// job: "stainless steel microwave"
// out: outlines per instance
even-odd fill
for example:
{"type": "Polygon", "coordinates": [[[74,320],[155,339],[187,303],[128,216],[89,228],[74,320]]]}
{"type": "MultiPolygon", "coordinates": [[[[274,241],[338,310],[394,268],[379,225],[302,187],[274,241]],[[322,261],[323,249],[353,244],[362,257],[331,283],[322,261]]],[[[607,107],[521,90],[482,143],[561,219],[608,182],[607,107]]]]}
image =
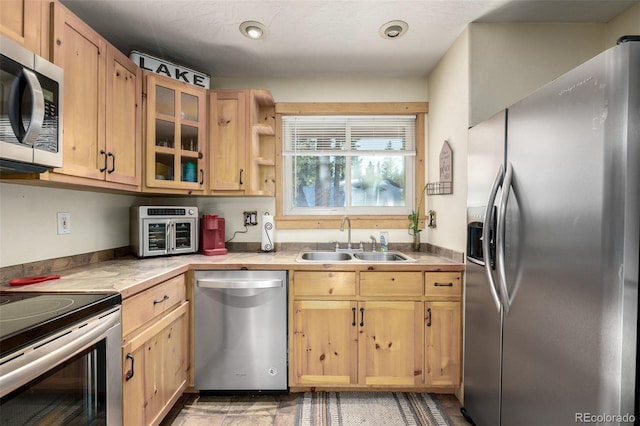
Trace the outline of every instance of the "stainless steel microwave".
{"type": "Polygon", "coordinates": [[[130,241],[134,253],[139,257],[146,257],[179,254],[195,253],[198,248],[198,207],[164,206],[131,206],[130,241]]]}
{"type": "Polygon", "coordinates": [[[62,167],[63,159],[62,142],[63,72],[61,68],[34,54],[9,38],[0,35],[0,173],[33,172],[39,173],[57,167],[62,167]]]}

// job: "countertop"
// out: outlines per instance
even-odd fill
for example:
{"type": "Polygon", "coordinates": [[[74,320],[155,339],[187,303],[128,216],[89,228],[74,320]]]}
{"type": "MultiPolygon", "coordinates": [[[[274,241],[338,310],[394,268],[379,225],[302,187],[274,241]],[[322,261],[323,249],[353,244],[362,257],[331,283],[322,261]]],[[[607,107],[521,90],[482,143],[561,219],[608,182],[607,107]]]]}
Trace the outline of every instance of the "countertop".
{"type": "Polygon", "coordinates": [[[205,256],[200,254],[150,258],[146,259],[128,258],[99,262],[66,270],[59,273],[60,279],[24,286],[15,287],[3,282],[0,287],[0,291],[82,292],[119,292],[123,299],[185,272],[192,270],[238,269],[260,269],[352,271],[464,271],[464,264],[428,253],[405,253],[417,261],[408,263],[398,262],[377,263],[373,262],[303,262],[295,261],[300,251],[282,251],[274,253],[229,253],[225,255],[205,256]]]}

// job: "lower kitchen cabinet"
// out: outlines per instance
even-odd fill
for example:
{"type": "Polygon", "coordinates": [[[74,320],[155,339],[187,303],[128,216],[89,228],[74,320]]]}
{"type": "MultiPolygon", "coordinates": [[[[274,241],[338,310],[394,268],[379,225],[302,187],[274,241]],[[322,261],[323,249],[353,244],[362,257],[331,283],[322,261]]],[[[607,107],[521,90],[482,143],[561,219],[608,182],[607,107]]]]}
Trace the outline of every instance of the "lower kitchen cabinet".
{"type": "Polygon", "coordinates": [[[401,387],[406,388],[423,386],[424,318],[423,274],[419,272],[354,272],[294,271],[291,283],[292,311],[292,326],[290,370],[290,387],[354,387],[401,387]]]}
{"type": "Polygon", "coordinates": [[[418,302],[406,301],[365,301],[359,303],[358,362],[358,383],[370,386],[413,386],[422,384],[422,304],[418,302]]]}
{"type": "Polygon", "coordinates": [[[158,425],[181,395],[187,385],[189,358],[188,348],[189,324],[189,303],[185,298],[185,278],[181,275],[128,299],[123,300],[123,330],[134,330],[124,336],[122,349],[123,365],[123,425],[158,425]]]}
{"type": "Polygon", "coordinates": [[[461,319],[461,305],[460,301],[448,302],[438,302],[425,302],[425,325],[425,384],[436,386],[459,386],[461,379],[462,330],[461,319]]]}
{"type": "Polygon", "coordinates": [[[412,386],[421,383],[422,337],[422,310],[419,302],[387,301],[371,301],[361,302],[351,301],[311,300],[294,302],[294,383],[301,385],[325,385],[344,386],[357,385],[380,386],[397,385],[412,386]]]}
{"type": "Polygon", "coordinates": [[[357,329],[355,321],[356,302],[345,300],[340,301],[326,300],[304,300],[294,302],[294,311],[293,322],[294,326],[293,355],[294,359],[290,366],[292,379],[292,385],[316,385],[329,384],[345,386],[357,383],[357,329]]]}
{"type": "Polygon", "coordinates": [[[426,272],[425,277],[425,321],[424,325],[425,333],[425,384],[431,386],[459,386],[461,382],[462,356],[462,309],[461,305],[462,291],[462,274],[458,272],[426,272]]]}

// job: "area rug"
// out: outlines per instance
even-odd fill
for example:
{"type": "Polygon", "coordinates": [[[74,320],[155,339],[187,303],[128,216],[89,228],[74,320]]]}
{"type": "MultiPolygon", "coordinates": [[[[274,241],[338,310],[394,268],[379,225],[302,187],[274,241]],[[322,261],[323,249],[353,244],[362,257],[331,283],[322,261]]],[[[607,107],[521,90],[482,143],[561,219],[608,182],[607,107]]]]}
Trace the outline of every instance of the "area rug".
{"type": "Polygon", "coordinates": [[[374,425],[387,426],[399,425],[449,426],[453,424],[436,397],[427,393],[373,392],[307,392],[299,396],[296,414],[296,425],[331,426],[374,425]]]}

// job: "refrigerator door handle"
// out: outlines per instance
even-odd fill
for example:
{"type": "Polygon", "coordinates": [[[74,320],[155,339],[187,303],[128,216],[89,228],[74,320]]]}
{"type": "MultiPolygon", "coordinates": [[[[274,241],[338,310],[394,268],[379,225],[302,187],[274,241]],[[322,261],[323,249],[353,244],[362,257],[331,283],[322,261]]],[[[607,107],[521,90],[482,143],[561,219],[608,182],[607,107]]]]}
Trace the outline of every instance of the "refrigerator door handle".
{"type": "Polygon", "coordinates": [[[491,254],[491,237],[490,239],[491,226],[493,222],[493,207],[499,189],[503,183],[504,168],[501,164],[495,178],[485,210],[484,217],[482,243],[482,248],[484,255],[484,265],[491,296],[499,313],[501,307],[500,298],[498,294],[497,287],[491,268],[492,263],[491,254]]]}
{"type": "Polygon", "coordinates": [[[508,315],[511,305],[511,301],[508,292],[506,279],[505,258],[505,230],[506,212],[513,176],[513,169],[511,163],[508,163],[504,179],[502,192],[498,210],[496,237],[496,268],[498,272],[498,279],[500,286],[500,292],[504,314],[508,315]]]}

